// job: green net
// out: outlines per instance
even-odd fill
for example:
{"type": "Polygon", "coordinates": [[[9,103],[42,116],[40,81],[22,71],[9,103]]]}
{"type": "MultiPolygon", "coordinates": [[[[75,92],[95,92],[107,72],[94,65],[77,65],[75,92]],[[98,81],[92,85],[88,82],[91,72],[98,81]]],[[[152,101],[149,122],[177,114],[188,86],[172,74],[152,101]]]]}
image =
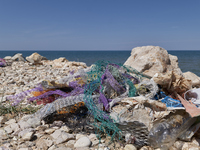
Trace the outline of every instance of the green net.
{"type": "Polygon", "coordinates": [[[121,64],[112,63],[108,61],[98,61],[91,67],[91,71],[88,72],[88,77],[87,82],[85,88],[84,95],[85,95],[83,99],[89,111],[94,118],[95,122],[94,121],[94,125],[97,129],[98,135],[105,133],[110,136],[112,141],[115,137],[121,138],[121,132],[120,130],[115,123],[115,120],[111,119],[109,115],[110,105],[108,104],[118,97],[122,96],[125,97],[134,97],[136,94],[136,89],[134,85],[137,84],[143,79],[144,75],[143,75],[134,69],[130,67],[126,66],[124,66],[121,64]],[[92,98],[92,95],[95,95],[100,94],[99,101],[99,103],[103,103],[103,107],[101,108],[95,104],[92,98]]]}

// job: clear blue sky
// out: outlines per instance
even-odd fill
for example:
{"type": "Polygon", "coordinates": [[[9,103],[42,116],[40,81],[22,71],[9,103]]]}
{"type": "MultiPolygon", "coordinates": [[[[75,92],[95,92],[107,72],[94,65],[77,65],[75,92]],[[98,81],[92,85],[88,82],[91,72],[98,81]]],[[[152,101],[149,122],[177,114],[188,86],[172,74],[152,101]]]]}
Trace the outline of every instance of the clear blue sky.
{"type": "Polygon", "coordinates": [[[153,45],[162,47],[168,50],[200,50],[200,0],[0,0],[0,50],[130,50],[137,46],[153,45]]]}

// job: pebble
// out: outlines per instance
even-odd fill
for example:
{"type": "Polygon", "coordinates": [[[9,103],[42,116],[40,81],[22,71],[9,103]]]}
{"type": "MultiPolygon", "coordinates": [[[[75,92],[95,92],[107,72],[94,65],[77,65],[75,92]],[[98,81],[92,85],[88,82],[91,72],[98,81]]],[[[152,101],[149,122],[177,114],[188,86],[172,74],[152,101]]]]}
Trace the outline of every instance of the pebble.
{"type": "Polygon", "coordinates": [[[52,128],[48,129],[47,130],[46,128],[45,133],[49,134],[53,133],[56,129],[52,128]]]}
{"type": "Polygon", "coordinates": [[[84,137],[79,138],[74,145],[74,147],[78,148],[83,147],[89,147],[92,143],[88,137],[84,136],[84,137]]]}
{"type": "Polygon", "coordinates": [[[25,133],[22,137],[22,138],[24,141],[28,141],[31,140],[32,136],[33,137],[34,132],[27,132],[29,133],[25,133]]]}
{"type": "Polygon", "coordinates": [[[137,148],[132,144],[127,144],[124,148],[124,150],[137,150],[137,148]]]}

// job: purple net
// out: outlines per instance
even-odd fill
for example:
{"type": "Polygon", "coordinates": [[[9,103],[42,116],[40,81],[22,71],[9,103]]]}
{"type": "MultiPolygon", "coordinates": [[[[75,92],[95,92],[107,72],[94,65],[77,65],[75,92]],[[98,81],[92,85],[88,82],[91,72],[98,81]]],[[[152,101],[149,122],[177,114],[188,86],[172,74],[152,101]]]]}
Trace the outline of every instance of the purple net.
{"type": "Polygon", "coordinates": [[[21,101],[25,99],[25,97],[29,95],[31,92],[38,91],[43,91],[43,89],[41,85],[38,85],[38,87],[36,87],[30,90],[24,91],[18,94],[11,96],[6,97],[6,99],[12,101],[12,105],[16,105],[20,103],[21,101]]]}
{"type": "Polygon", "coordinates": [[[2,58],[0,58],[0,67],[5,67],[6,65],[6,61],[2,58]]]}

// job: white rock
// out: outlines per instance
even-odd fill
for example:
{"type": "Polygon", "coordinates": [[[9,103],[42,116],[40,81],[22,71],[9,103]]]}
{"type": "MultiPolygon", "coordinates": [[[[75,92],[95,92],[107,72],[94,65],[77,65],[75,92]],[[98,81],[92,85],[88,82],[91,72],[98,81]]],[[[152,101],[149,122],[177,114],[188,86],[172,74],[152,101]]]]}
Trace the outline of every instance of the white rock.
{"type": "Polygon", "coordinates": [[[76,140],[77,140],[82,137],[85,137],[85,135],[81,134],[76,134],[76,140]]]}
{"type": "Polygon", "coordinates": [[[48,148],[47,144],[46,144],[44,139],[39,139],[36,143],[37,149],[41,150],[39,149],[43,150],[47,150],[48,148]]]}
{"type": "Polygon", "coordinates": [[[48,129],[47,130],[46,128],[45,133],[50,134],[52,133],[57,129],[51,128],[48,129]]]}
{"type": "Polygon", "coordinates": [[[0,129],[0,141],[4,139],[7,139],[8,137],[6,132],[2,129],[0,129]]]}
{"type": "Polygon", "coordinates": [[[59,129],[62,130],[68,133],[72,131],[69,127],[65,126],[63,126],[59,129]]]}
{"type": "Polygon", "coordinates": [[[91,134],[87,137],[91,140],[98,140],[97,136],[95,135],[97,134],[91,134]]]}
{"type": "Polygon", "coordinates": [[[24,62],[25,61],[21,53],[18,53],[14,55],[11,59],[15,61],[23,61],[24,62]]]}
{"type": "Polygon", "coordinates": [[[200,150],[200,148],[196,145],[195,144],[186,142],[186,143],[183,144],[182,150],[200,150]]]}
{"type": "Polygon", "coordinates": [[[29,150],[29,148],[20,148],[17,150],[29,150]]]}
{"type": "Polygon", "coordinates": [[[36,131],[32,128],[27,128],[29,129],[25,129],[19,132],[18,135],[19,138],[23,137],[26,133],[33,132],[34,132],[36,131]]]}
{"type": "Polygon", "coordinates": [[[42,60],[48,60],[46,58],[37,53],[33,53],[33,54],[27,57],[26,56],[26,60],[34,64],[41,63],[42,60]]]}
{"type": "Polygon", "coordinates": [[[127,144],[124,148],[124,150],[137,150],[137,149],[134,145],[130,144],[127,144]]]}
{"type": "Polygon", "coordinates": [[[56,146],[54,145],[52,146],[47,150],[55,150],[56,148],[56,146]]]}
{"type": "Polygon", "coordinates": [[[23,129],[30,128],[32,126],[25,121],[21,120],[18,122],[18,124],[22,130],[23,129]]]}
{"type": "Polygon", "coordinates": [[[16,120],[15,119],[11,119],[8,121],[4,123],[8,125],[10,124],[13,123],[16,123],[16,120]]]}
{"type": "Polygon", "coordinates": [[[25,133],[22,137],[22,138],[24,141],[28,141],[31,140],[32,136],[33,137],[34,132],[27,132],[29,133],[25,133]]]}
{"type": "Polygon", "coordinates": [[[5,121],[5,117],[4,116],[0,116],[0,125],[4,123],[5,121]]]}
{"type": "Polygon", "coordinates": [[[73,134],[66,133],[65,131],[61,130],[56,130],[52,135],[51,133],[51,137],[53,137],[55,143],[58,144],[65,142],[76,138],[74,136],[73,134]]]}
{"type": "Polygon", "coordinates": [[[84,136],[84,137],[79,138],[74,145],[74,147],[78,148],[83,147],[89,147],[92,143],[88,137],[84,136]]]}
{"type": "Polygon", "coordinates": [[[16,123],[11,123],[10,125],[11,129],[15,132],[19,130],[20,129],[18,124],[16,123]]]}
{"type": "Polygon", "coordinates": [[[7,134],[11,134],[13,131],[10,126],[9,124],[8,126],[4,127],[4,131],[5,130],[7,134]]]}
{"type": "Polygon", "coordinates": [[[126,61],[124,64],[125,65],[130,66],[138,71],[143,73],[151,77],[155,74],[158,73],[166,73],[166,72],[174,70],[177,74],[183,74],[178,66],[178,60],[176,56],[169,55],[167,51],[164,49],[158,46],[144,46],[142,47],[137,47],[133,49],[132,50],[131,55],[126,61]]]}
{"type": "Polygon", "coordinates": [[[183,141],[177,141],[172,145],[176,148],[179,149],[181,149],[184,143],[183,141]]]}
{"type": "Polygon", "coordinates": [[[54,149],[56,150],[73,150],[73,149],[66,147],[60,147],[58,148],[54,149]]]}
{"type": "Polygon", "coordinates": [[[76,141],[74,140],[70,140],[65,144],[67,148],[68,147],[72,147],[73,148],[76,141]]]}
{"type": "Polygon", "coordinates": [[[188,72],[183,73],[183,76],[187,79],[191,80],[192,82],[192,86],[195,87],[200,87],[200,77],[199,77],[195,74],[191,72],[188,71],[188,72]]]}

